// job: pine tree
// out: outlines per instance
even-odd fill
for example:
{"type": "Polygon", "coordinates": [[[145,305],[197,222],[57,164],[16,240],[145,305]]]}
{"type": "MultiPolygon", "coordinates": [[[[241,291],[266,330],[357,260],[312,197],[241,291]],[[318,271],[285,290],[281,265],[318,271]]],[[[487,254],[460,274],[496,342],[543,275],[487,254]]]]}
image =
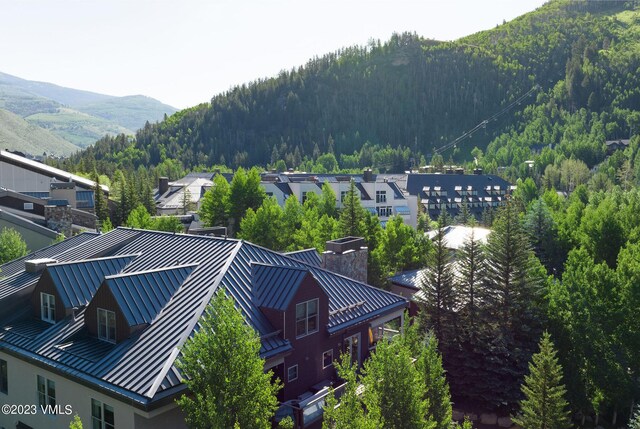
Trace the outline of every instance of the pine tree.
{"type": "Polygon", "coordinates": [[[529,312],[538,301],[540,296],[540,279],[536,278],[532,261],[533,254],[530,248],[528,239],[519,220],[518,212],[509,201],[499,212],[493,226],[493,233],[489,235],[486,247],[487,267],[487,280],[494,296],[494,307],[496,312],[498,324],[504,332],[511,332],[515,329],[522,329],[525,318],[531,319],[536,317],[529,312]]]}
{"type": "Polygon", "coordinates": [[[566,390],[562,382],[562,368],[559,363],[549,334],[545,331],[539,344],[540,352],[534,355],[529,365],[529,373],[525,378],[525,382],[521,389],[525,397],[520,403],[521,410],[519,415],[513,418],[514,422],[524,429],[564,429],[570,427],[570,420],[567,408],[568,404],[565,398],[566,390]]]}
{"type": "Polygon", "coordinates": [[[442,363],[442,358],[438,350],[438,342],[434,335],[429,334],[422,348],[421,353],[416,365],[424,380],[424,398],[428,405],[427,410],[427,414],[436,424],[435,429],[450,429],[452,421],[452,406],[449,388],[442,363]]]}
{"type": "Polygon", "coordinates": [[[356,236],[363,237],[365,228],[364,224],[367,213],[360,203],[360,198],[356,190],[355,183],[351,181],[350,186],[342,202],[343,207],[340,213],[339,222],[339,233],[343,236],[356,236]]]}
{"type": "Polygon", "coordinates": [[[189,427],[197,429],[226,429],[234,427],[264,429],[271,428],[271,419],[277,407],[276,393],[281,388],[278,382],[272,383],[272,371],[264,372],[264,360],[259,357],[260,340],[256,332],[246,324],[241,313],[234,307],[234,302],[223,293],[219,293],[212,301],[211,305],[200,321],[201,329],[184,345],[178,365],[184,377],[191,394],[182,396],[177,402],[186,414],[186,420],[189,427]]]}
{"type": "Polygon", "coordinates": [[[451,265],[451,256],[445,242],[445,229],[443,215],[439,220],[439,226],[433,241],[433,250],[429,256],[429,264],[421,285],[422,295],[419,300],[425,319],[427,330],[433,330],[441,344],[453,341],[450,334],[453,327],[453,307],[455,300],[454,277],[451,265]]]}
{"type": "Polygon", "coordinates": [[[96,171],[94,171],[93,179],[95,183],[94,192],[94,203],[95,213],[97,217],[99,222],[103,222],[109,217],[107,202],[106,200],[100,184],[100,179],[96,171]]]}
{"type": "Polygon", "coordinates": [[[474,226],[472,224],[470,234],[465,240],[462,247],[458,248],[457,265],[459,273],[456,282],[460,308],[460,328],[466,338],[473,342],[476,336],[478,327],[479,308],[483,298],[483,288],[485,284],[486,264],[484,252],[482,245],[479,240],[476,239],[474,226]]]}

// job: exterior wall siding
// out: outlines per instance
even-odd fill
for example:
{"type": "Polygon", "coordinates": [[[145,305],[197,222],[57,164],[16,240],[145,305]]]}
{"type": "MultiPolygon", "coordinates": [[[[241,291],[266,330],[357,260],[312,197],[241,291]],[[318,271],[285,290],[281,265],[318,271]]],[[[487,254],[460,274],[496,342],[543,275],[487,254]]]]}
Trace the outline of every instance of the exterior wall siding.
{"type": "Polygon", "coordinates": [[[103,285],[98,290],[87,307],[84,314],[86,327],[89,334],[95,337],[98,337],[98,332],[97,309],[100,308],[114,312],[116,321],[116,342],[122,341],[130,336],[132,332],[126,320],[115,299],[108,288],[103,285]]]}
{"type": "Polygon", "coordinates": [[[0,427],[13,428],[19,421],[36,429],[67,429],[74,414],[78,414],[82,421],[85,428],[91,428],[91,399],[97,400],[114,408],[115,424],[117,428],[187,429],[181,411],[173,404],[153,412],[147,413],[132,406],[84,386],[52,372],[33,365],[0,351],[0,359],[8,361],[8,395],[0,393],[0,400],[1,404],[18,405],[38,405],[36,377],[40,375],[55,382],[56,394],[56,403],[63,407],[70,405],[72,413],[69,415],[44,415],[39,411],[34,415],[14,415],[0,414],[0,427]]]}
{"type": "Polygon", "coordinates": [[[44,271],[35,287],[33,292],[31,295],[31,302],[33,309],[34,318],[41,319],[41,293],[46,293],[55,296],[55,320],[58,321],[62,320],[66,315],[64,306],[60,297],[54,285],[50,276],[47,271],[44,271]]]}

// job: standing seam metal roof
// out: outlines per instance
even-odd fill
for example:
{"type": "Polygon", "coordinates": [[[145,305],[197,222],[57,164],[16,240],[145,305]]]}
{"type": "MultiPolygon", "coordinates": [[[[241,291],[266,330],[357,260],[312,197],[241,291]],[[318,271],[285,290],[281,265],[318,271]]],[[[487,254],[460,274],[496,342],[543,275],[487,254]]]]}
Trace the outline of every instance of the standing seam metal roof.
{"type": "MultiPolygon", "coordinates": [[[[131,400],[144,405],[163,395],[169,389],[182,389],[180,374],[173,362],[179,355],[179,347],[199,328],[198,322],[209,305],[212,295],[221,288],[234,298],[245,319],[262,337],[260,354],[265,359],[291,350],[291,344],[277,335],[271,335],[275,330],[266,317],[254,303],[255,292],[252,286],[252,263],[290,267],[272,271],[311,273],[328,295],[330,311],[328,330],[333,333],[386,312],[406,307],[406,299],[252,244],[233,240],[119,228],[54,257],[64,261],[109,255],[126,259],[126,255],[141,254],[127,264],[119,275],[105,280],[112,283],[112,290],[119,290],[114,283],[128,281],[149,279],[139,271],[158,270],[163,273],[179,273],[176,279],[167,281],[165,292],[174,290],[166,304],[138,310],[139,314],[127,316],[133,323],[153,319],[149,326],[120,343],[91,349],[95,339],[87,337],[82,311],[53,325],[36,325],[23,329],[29,335],[19,335],[18,322],[6,323],[0,333],[0,348],[9,348],[26,356],[38,356],[39,360],[125,396],[131,400]],[[188,274],[184,265],[196,265],[188,274]],[[176,286],[183,276],[185,280],[176,286]]],[[[11,278],[34,282],[32,273],[18,273],[11,278]]],[[[134,295],[132,289],[128,298],[123,295],[118,299],[128,302],[134,295]]]]}
{"type": "Polygon", "coordinates": [[[128,322],[129,326],[133,326],[151,323],[197,265],[188,265],[138,273],[131,273],[106,277],[105,282],[115,299],[128,322]]]}
{"type": "Polygon", "coordinates": [[[119,256],[100,258],[81,261],[66,262],[47,265],[46,270],[50,276],[65,308],[72,308],[86,305],[92,298],[106,276],[112,275],[121,272],[129,262],[139,255],[124,255],[119,256]]]}

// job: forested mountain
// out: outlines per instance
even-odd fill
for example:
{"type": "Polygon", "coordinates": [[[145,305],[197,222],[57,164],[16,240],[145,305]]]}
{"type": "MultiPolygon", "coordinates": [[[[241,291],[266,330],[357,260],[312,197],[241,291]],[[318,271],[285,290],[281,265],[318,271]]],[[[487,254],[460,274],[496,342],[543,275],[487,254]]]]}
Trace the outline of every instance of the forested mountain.
{"type": "MultiPolygon", "coordinates": [[[[396,34],[387,42],[372,41],[368,46],[347,48],[312,60],[298,69],[282,72],[276,77],[238,86],[204,104],[180,112],[157,124],[148,124],[138,132],[134,146],[141,153],[132,166],[156,164],[167,158],[180,160],[184,168],[222,163],[232,166],[272,163],[282,158],[289,167],[298,167],[306,158],[315,159],[320,153],[333,152],[342,167],[359,168],[372,165],[370,154],[356,153],[364,144],[405,148],[401,168],[426,156],[486,120],[484,125],[443,155],[460,162],[473,160],[469,152],[476,146],[486,152],[482,161],[490,171],[506,165],[517,169],[530,155],[530,145],[559,145],[563,156],[583,159],[590,167],[603,159],[605,139],[626,138],[640,125],[640,92],[638,83],[640,16],[636,2],[555,0],[532,12],[500,26],[450,43],[427,40],[413,34],[396,34]],[[518,100],[533,89],[531,96],[518,100]]],[[[101,142],[84,156],[86,160],[116,161],[108,144],[101,142]]]]}
{"type": "MultiPolygon", "coordinates": [[[[135,130],[141,127],[148,121],[154,122],[163,119],[165,114],[173,114],[176,109],[151,98],[142,96],[117,97],[63,87],[45,82],[30,81],[6,74],[0,72],[0,108],[19,116],[33,126],[45,129],[79,148],[88,146],[106,134],[134,134],[135,130]]],[[[62,144],[60,150],[48,151],[59,155],[68,155],[72,153],[62,144]]],[[[40,147],[35,140],[30,142],[31,146],[40,147]]],[[[9,123],[1,122],[2,127],[9,127],[9,123]]],[[[33,154],[38,154],[47,149],[42,148],[33,154]]],[[[19,145],[18,141],[9,141],[14,145],[19,145]]],[[[5,113],[4,118],[9,117],[5,113]]]]}

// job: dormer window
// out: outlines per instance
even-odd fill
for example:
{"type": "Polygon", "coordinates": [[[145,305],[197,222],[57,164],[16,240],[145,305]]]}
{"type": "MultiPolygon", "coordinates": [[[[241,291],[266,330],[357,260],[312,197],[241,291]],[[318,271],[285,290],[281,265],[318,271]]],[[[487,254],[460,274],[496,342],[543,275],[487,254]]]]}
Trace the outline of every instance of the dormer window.
{"type": "Polygon", "coordinates": [[[296,336],[297,338],[314,333],[318,331],[318,299],[314,299],[302,303],[296,304],[296,336]]]}
{"type": "Polygon", "coordinates": [[[98,323],[98,338],[101,340],[116,343],[116,325],[115,312],[107,310],[100,308],[97,309],[98,323]]]}
{"type": "Polygon", "coordinates": [[[54,295],[41,292],[40,297],[41,295],[41,319],[46,322],[55,323],[55,297],[54,295]]]}

